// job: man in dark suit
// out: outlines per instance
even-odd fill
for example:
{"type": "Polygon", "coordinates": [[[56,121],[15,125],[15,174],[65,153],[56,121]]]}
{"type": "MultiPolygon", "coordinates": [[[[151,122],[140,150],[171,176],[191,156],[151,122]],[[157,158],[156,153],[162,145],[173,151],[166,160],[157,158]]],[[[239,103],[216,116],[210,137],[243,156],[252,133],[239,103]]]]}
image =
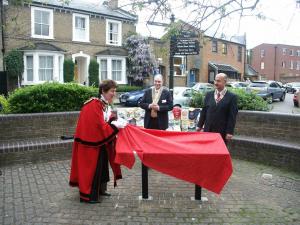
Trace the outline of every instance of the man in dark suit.
{"type": "Polygon", "coordinates": [[[158,74],[154,76],[154,86],[145,91],[145,93],[139,105],[139,106],[145,110],[144,123],[144,127],[150,129],[155,129],[164,130],[168,128],[168,111],[172,110],[173,104],[173,100],[170,92],[167,88],[162,86],[163,80],[162,75],[158,74]]]}
{"type": "Polygon", "coordinates": [[[232,139],[234,131],[236,120],[236,116],[238,111],[237,102],[237,96],[234,94],[228,91],[225,87],[227,80],[227,75],[223,73],[220,73],[216,75],[214,83],[215,87],[215,91],[208,92],[205,97],[204,106],[201,112],[199,122],[197,126],[197,130],[199,131],[220,133],[225,143],[232,139]]]}

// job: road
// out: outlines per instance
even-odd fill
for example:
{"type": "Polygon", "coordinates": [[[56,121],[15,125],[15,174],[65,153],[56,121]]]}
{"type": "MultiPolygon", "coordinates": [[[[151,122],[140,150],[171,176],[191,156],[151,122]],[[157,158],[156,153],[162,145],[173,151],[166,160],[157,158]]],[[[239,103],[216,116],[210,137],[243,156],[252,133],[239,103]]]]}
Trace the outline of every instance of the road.
{"type": "Polygon", "coordinates": [[[270,106],[272,107],[271,112],[289,113],[296,114],[300,114],[300,108],[298,107],[294,107],[293,98],[293,94],[288,93],[287,92],[286,97],[284,102],[280,102],[279,100],[275,100],[270,106]]]}

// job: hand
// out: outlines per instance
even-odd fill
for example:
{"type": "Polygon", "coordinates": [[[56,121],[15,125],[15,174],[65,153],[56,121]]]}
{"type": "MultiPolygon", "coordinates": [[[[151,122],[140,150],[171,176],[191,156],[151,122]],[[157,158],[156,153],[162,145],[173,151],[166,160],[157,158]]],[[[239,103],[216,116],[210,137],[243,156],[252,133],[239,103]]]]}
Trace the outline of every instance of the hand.
{"type": "Polygon", "coordinates": [[[233,135],[231,134],[226,134],[226,135],[225,139],[229,141],[232,139],[233,135]]]}
{"type": "Polygon", "coordinates": [[[203,132],[205,130],[202,128],[198,127],[197,126],[196,131],[203,132]]]}
{"type": "Polygon", "coordinates": [[[121,118],[118,118],[118,120],[112,121],[111,124],[112,124],[118,128],[123,128],[128,124],[127,121],[121,118]]]}
{"type": "Polygon", "coordinates": [[[159,111],[159,105],[157,104],[151,104],[151,108],[154,110],[159,111]]]}

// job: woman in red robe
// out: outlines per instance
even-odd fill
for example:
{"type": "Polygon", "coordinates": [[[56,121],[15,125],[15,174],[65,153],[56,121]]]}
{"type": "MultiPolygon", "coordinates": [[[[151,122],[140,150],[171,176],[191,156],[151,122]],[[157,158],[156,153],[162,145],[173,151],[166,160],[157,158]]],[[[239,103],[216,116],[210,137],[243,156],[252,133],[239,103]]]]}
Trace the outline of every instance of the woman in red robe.
{"type": "Polygon", "coordinates": [[[100,195],[109,195],[106,191],[107,182],[109,181],[109,174],[108,163],[109,161],[114,175],[114,182],[118,179],[122,178],[120,167],[119,165],[114,163],[115,151],[115,141],[118,130],[122,125],[119,124],[111,114],[109,104],[113,102],[113,98],[115,97],[117,84],[112,80],[104,80],[99,87],[99,98],[93,98],[87,101],[82,108],[79,117],[75,134],[73,147],[70,180],[69,185],[79,187],[80,197],[80,202],[98,203],[100,195]]]}

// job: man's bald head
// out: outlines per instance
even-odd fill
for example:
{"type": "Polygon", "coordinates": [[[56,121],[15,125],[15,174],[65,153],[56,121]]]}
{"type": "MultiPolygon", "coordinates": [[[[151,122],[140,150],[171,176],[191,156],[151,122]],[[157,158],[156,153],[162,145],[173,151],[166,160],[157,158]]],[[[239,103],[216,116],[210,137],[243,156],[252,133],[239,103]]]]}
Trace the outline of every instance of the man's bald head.
{"type": "Polygon", "coordinates": [[[157,90],[161,88],[163,81],[163,76],[160,74],[156,74],[154,77],[154,85],[156,90],[157,88],[157,90]]]}
{"type": "Polygon", "coordinates": [[[218,91],[222,91],[225,87],[227,80],[227,75],[224,73],[220,73],[216,75],[214,83],[215,87],[218,91]]]}

